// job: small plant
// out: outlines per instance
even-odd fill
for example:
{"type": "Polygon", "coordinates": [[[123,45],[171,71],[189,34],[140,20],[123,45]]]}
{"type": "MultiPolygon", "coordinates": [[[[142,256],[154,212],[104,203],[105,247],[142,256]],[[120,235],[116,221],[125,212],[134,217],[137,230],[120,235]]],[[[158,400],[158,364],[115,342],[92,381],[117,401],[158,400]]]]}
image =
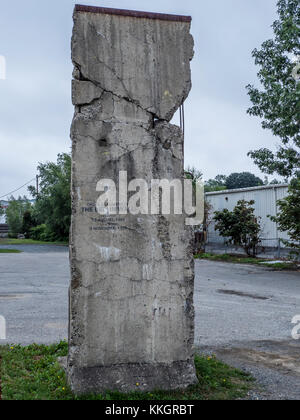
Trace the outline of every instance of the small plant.
{"type": "Polygon", "coordinates": [[[261,241],[260,236],[261,231],[260,220],[254,213],[255,209],[251,206],[256,202],[252,201],[239,200],[237,204],[232,212],[227,209],[215,212],[214,219],[215,223],[215,230],[218,230],[221,236],[226,238],[226,244],[232,244],[236,246],[241,246],[245,251],[248,256],[255,257],[257,254],[257,250],[258,246],[261,241]]]}

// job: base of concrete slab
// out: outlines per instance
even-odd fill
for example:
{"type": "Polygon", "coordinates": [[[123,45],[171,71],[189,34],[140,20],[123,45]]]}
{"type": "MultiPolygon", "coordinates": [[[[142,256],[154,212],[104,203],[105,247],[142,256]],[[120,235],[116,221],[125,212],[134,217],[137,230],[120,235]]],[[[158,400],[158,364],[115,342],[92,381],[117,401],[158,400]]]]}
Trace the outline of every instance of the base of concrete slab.
{"type": "Polygon", "coordinates": [[[156,390],[168,390],[185,389],[190,386],[198,384],[194,363],[193,361],[179,361],[171,364],[125,364],[101,367],[78,368],[72,367],[67,369],[68,382],[73,392],[78,395],[100,393],[106,391],[117,391],[125,393],[133,391],[141,391],[146,392],[156,390]]]}

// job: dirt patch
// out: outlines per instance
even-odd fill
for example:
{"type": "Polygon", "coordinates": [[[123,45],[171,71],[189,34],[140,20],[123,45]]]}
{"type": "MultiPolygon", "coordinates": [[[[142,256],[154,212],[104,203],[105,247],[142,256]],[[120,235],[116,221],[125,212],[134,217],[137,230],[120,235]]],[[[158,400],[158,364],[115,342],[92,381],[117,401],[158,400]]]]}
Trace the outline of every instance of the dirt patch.
{"type": "Polygon", "coordinates": [[[223,349],[220,353],[224,356],[229,356],[232,358],[242,360],[250,364],[259,365],[279,371],[286,373],[292,372],[295,375],[300,376],[300,370],[299,347],[295,348],[296,347],[290,345],[288,350],[284,344],[283,348],[277,343],[276,349],[271,347],[270,350],[272,351],[264,351],[255,349],[243,348],[223,349]]]}

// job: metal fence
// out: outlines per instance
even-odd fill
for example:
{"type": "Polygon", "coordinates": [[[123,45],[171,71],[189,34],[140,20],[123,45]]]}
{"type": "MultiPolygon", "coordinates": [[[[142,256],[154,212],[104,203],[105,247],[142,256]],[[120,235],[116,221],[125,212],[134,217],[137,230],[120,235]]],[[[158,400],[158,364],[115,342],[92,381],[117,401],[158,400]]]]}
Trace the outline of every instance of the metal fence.
{"type": "MultiPolygon", "coordinates": [[[[282,238],[262,238],[257,248],[257,254],[259,257],[272,259],[276,258],[281,259],[288,259],[293,249],[288,248],[284,242],[282,238]]],[[[241,247],[226,243],[226,238],[222,238],[220,242],[220,236],[216,233],[209,232],[206,236],[206,240],[204,246],[205,252],[223,253],[240,254],[245,254],[245,250],[241,247]]]]}

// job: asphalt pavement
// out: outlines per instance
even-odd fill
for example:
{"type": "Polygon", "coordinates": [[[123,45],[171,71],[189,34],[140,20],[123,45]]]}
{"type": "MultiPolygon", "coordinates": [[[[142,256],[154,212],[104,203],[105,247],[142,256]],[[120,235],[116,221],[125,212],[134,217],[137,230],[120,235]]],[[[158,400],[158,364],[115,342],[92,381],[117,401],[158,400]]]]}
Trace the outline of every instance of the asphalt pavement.
{"type": "MultiPolygon", "coordinates": [[[[258,380],[257,387],[248,397],[254,399],[300,399],[300,341],[292,339],[293,319],[296,315],[300,315],[300,272],[274,271],[270,267],[235,264],[197,260],[195,264],[195,345],[198,351],[210,354],[215,353],[221,360],[252,373],[258,380]]],[[[0,344],[10,343],[19,344],[43,343],[48,344],[67,338],[69,270],[68,248],[60,246],[37,246],[25,245],[10,247],[23,251],[19,254],[0,254],[0,315],[5,316],[7,327],[7,340],[1,340],[0,344]]]]}

